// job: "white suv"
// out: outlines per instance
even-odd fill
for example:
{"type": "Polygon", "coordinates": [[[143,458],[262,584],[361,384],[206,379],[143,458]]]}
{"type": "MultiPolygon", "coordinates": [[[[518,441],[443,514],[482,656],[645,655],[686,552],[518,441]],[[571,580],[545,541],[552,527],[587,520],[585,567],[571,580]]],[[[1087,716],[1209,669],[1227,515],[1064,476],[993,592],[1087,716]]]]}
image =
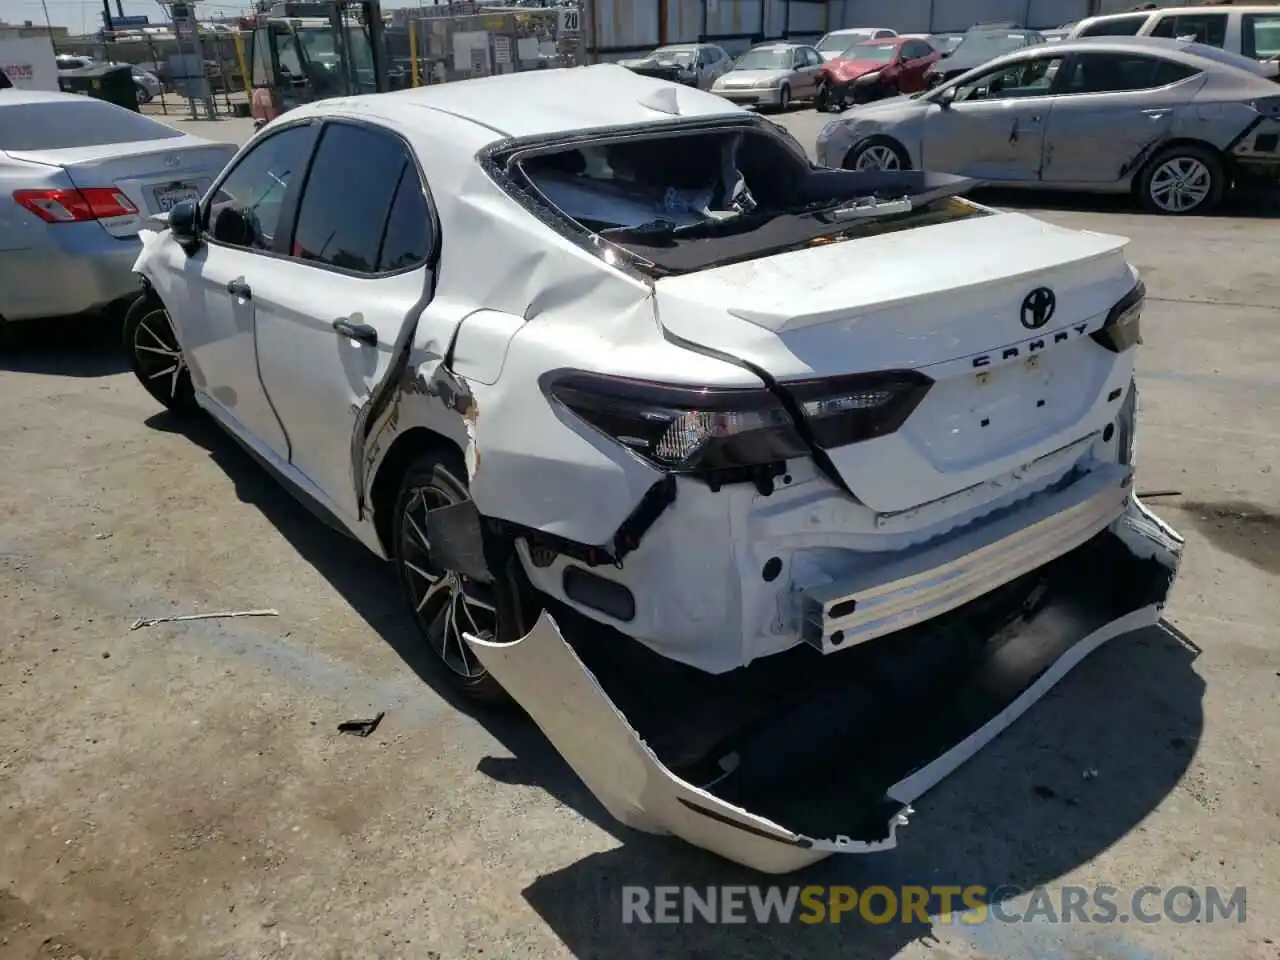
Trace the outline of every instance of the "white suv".
{"type": "Polygon", "coordinates": [[[498,77],[308,105],[280,116],[244,147],[200,204],[175,207],[168,231],[149,235],[136,267],[150,288],[129,314],[125,341],[140,382],[170,409],[210,414],[318,512],[395,566],[425,646],[463,692],[518,700],[612,813],[639,829],[672,833],[762,870],[789,870],[831,853],[890,847],[909,802],[996,734],[1097,644],[1159,619],[1182,543],[1133,496],[1134,360],[1144,291],[1118,237],[1071,230],[961,200],[969,180],[920,172],[864,173],[816,168],[774,124],[708,93],[604,65],[498,77]],[[838,797],[839,824],[814,814],[822,793],[838,797]]]}
{"type": "Polygon", "coordinates": [[[1238,5],[1178,6],[1105,15],[1087,18],[1075,24],[1067,39],[1104,36],[1156,36],[1177,39],[1187,38],[1254,59],[1274,64],[1280,55],[1280,8],[1274,5],[1238,5]]]}

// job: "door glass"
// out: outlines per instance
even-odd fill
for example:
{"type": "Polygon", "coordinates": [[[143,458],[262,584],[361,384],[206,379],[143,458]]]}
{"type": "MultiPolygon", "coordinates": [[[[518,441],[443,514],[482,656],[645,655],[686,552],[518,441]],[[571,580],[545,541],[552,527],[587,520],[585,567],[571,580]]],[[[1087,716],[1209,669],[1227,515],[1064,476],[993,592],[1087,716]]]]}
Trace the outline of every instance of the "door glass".
{"type": "Polygon", "coordinates": [[[1023,62],[981,76],[957,88],[955,102],[963,102],[1044,96],[1049,93],[1063,57],[1045,57],[1023,62]]]}
{"type": "Polygon", "coordinates": [[[277,225],[285,196],[291,183],[305,167],[316,135],[316,126],[308,124],[284,129],[264,139],[247,152],[221,183],[211,200],[205,218],[212,239],[218,242],[251,249],[272,250],[277,225]]]}
{"type": "Polygon", "coordinates": [[[393,135],[366,127],[340,123],[327,124],[310,171],[301,201],[291,251],[293,257],[364,274],[378,273],[381,246],[393,198],[409,160],[406,147],[393,135]]]}
{"type": "Polygon", "coordinates": [[[1218,47],[1224,47],[1227,22],[1227,14],[1186,14],[1188,15],[1165,16],[1160,19],[1152,31],[1152,35],[1171,38],[1191,38],[1196,42],[1218,47]]]}
{"type": "Polygon", "coordinates": [[[431,219],[416,166],[406,163],[394,195],[378,262],[378,271],[385,272],[410,268],[426,263],[431,251],[431,219]]]}
{"type": "Polygon", "coordinates": [[[1145,56],[1094,53],[1078,55],[1065,82],[1060,87],[1062,93],[1079,94],[1117,92],[1150,89],[1168,84],[1195,74],[1195,70],[1174,62],[1145,56]]]}
{"type": "Polygon", "coordinates": [[[1085,37],[1108,36],[1136,36],[1148,18],[1145,14],[1141,16],[1120,18],[1112,20],[1099,22],[1086,27],[1079,36],[1085,37]]]}
{"type": "Polygon", "coordinates": [[[1280,56],[1280,13],[1274,14],[1247,14],[1242,17],[1242,52],[1247,56],[1262,60],[1280,56]]]}

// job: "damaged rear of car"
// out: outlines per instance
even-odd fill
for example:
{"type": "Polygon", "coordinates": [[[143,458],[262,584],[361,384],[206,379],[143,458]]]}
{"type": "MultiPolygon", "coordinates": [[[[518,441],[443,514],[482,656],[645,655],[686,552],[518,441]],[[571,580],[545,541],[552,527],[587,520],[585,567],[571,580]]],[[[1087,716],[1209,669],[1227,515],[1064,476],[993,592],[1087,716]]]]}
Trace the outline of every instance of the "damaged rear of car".
{"type": "Polygon", "coordinates": [[[485,529],[510,540],[543,613],[514,643],[468,633],[471,654],[525,708],[613,815],[638,829],[673,834],[763,871],[786,872],[830,854],[891,848],[911,802],[1011,723],[1081,659],[1107,639],[1158,621],[1178,565],[1182,540],[1142,506],[1132,491],[1136,390],[1132,368],[1145,292],[1117,237],[1072,231],[964,201],[964,179],[909,171],[866,173],[813,168],[788,139],[754,117],[669,119],[634,127],[501,141],[479,158],[492,185],[522,206],[518,245],[541,230],[572,246],[556,265],[512,250],[502,263],[541,274],[495,373],[471,375],[480,353],[460,330],[452,369],[471,393],[471,498],[485,529]]]}

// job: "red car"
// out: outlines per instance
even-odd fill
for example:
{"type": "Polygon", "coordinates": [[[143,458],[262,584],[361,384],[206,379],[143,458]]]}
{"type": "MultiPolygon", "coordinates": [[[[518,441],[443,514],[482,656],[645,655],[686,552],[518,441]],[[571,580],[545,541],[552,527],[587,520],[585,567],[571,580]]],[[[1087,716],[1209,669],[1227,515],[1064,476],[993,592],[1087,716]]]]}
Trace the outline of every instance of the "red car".
{"type": "Polygon", "coordinates": [[[925,73],[940,57],[940,52],[924,39],[894,37],[854,44],[834,58],[826,62],[819,72],[818,82],[820,87],[816,105],[819,110],[842,110],[847,102],[858,103],[902,93],[911,93],[926,89],[925,73]]]}

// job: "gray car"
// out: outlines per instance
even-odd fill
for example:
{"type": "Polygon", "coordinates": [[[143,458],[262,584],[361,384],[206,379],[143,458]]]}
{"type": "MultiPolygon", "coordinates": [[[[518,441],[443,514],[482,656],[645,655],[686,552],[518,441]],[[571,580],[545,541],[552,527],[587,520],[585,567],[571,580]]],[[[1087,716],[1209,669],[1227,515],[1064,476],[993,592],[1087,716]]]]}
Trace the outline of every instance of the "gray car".
{"type": "Polygon", "coordinates": [[[783,42],[758,44],[737,59],[730,71],[717,78],[711,91],[739,104],[785,110],[793,100],[816,98],[818,90],[818,76],[825,62],[816,47],[783,42]]]}
{"type": "Polygon", "coordinates": [[[0,255],[0,322],[90,313],[136,297],[139,284],[131,269],[141,248],[138,232],[149,219],[167,212],[175,203],[201,197],[237,149],[199,138],[104,101],[78,95],[9,89],[0,91],[0,255]]]}
{"type": "Polygon", "coordinates": [[[621,65],[639,74],[709,90],[716,79],[732,68],[732,60],[724,50],[714,44],[677,44],[659,47],[643,57],[616,61],[621,65]]]}
{"type": "Polygon", "coordinates": [[[1149,211],[1167,214],[1201,213],[1213,208],[1241,172],[1280,172],[1280,87],[1261,75],[1263,68],[1256,62],[1206,45],[1155,38],[1098,38],[1043,45],[1002,56],[929,92],[852,108],[822,130],[817,143],[818,160],[825,165],[863,170],[919,168],[974,177],[993,184],[1104,193],[1134,193],[1149,211]]]}

